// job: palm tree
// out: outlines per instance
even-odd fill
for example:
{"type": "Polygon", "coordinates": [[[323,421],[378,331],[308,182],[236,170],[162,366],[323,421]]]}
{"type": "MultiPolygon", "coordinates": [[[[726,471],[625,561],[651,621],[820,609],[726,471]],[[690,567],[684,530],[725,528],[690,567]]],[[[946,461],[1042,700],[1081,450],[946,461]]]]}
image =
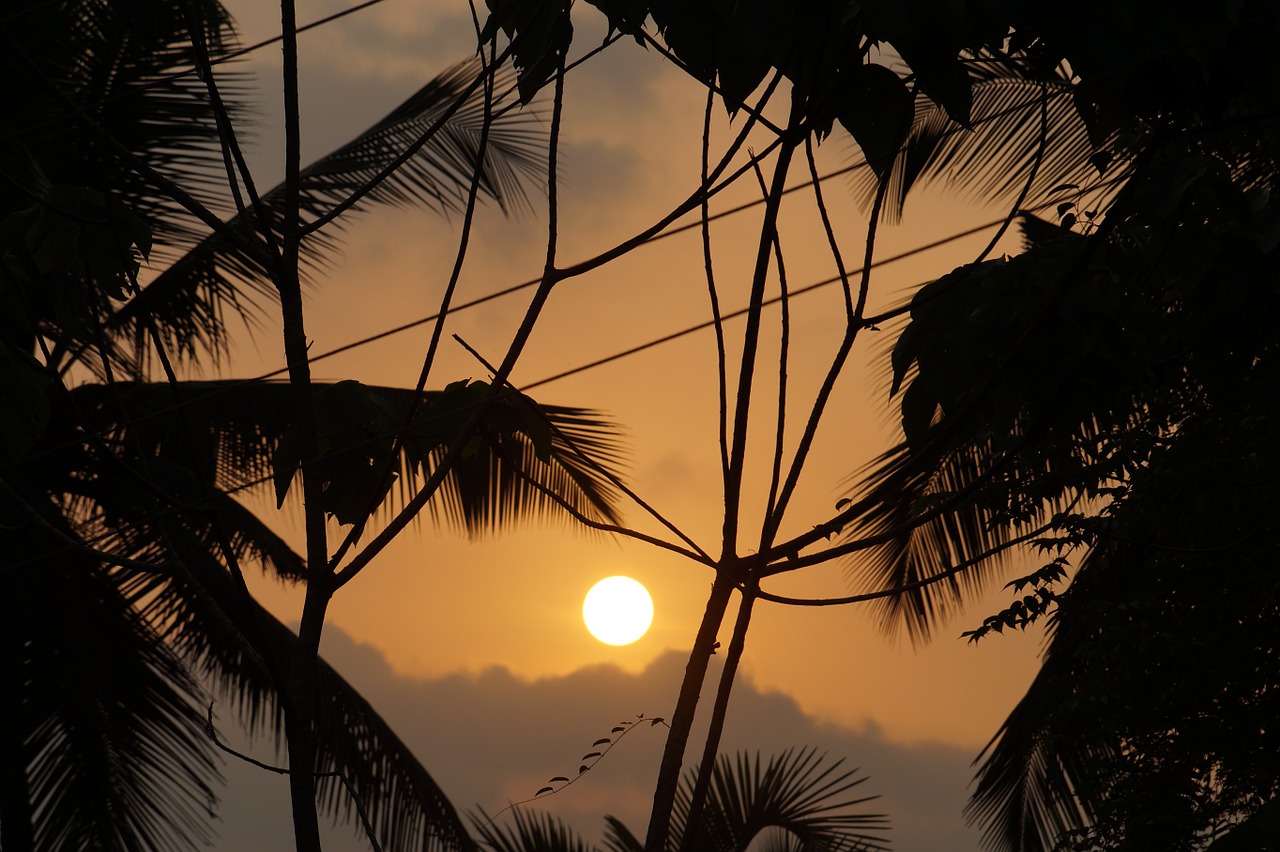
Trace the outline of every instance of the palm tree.
{"type": "MultiPolygon", "coordinates": [[[[233,210],[213,236],[133,166],[139,159],[207,206],[218,208],[224,145],[204,82],[190,73],[198,59],[192,32],[216,61],[236,46],[231,19],[215,0],[22,0],[3,12],[4,135],[0,136],[0,303],[0,534],[3,640],[0,662],[0,844],[6,849],[186,849],[207,840],[216,803],[217,752],[205,708],[222,696],[250,730],[281,734],[280,684],[287,675],[297,637],[245,594],[240,563],[252,562],[287,582],[306,582],[306,561],[236,498],[247,488],[286,490],[293,469],[276,458],[289,433],[284,383],[147,381],[153,341],[176,360],[227,355],[227,315],[249,319],[275,294],[259,260],[235,240],[256,226],[254,213],[233,210]],[[162,273],[136,288],[136,252],[147,253],[162,273]]],[[[421,151],[361,202],[424,205],[446,213],[461,207],[477,161],[481,196],[506,207],[520,205],[543,146],[528,114],[488,117],[474,61],[447,71],[359,137],[302,172],[303,209],[319,213],[389,163],[405,145],[440,124],[421,151]]],[[[587,410],[536,405],[519,394],[504,394],[480,411],[472,449],[449,473],[434,504],[438,519],[477,534],[526,517],[562,515],[562,505],[600,521],[617,518],[608,472],[619,460],[611,426],[587,410]]],[[[347,820],[358,814],[386,849],[470,847],[467,831],[440,788],[378,714],[339,674],[320,662],[315,728],[320,807],[347,820]]],[[[341,472],[376,464],[398,469],[402,485],[436,467],[475,405],[475,384],[427,394],[347,384],[315,391],[359,398],[348,422],[331,426],[340,443],[317,464],[341,472]]],[[[320,263],[333,239],[320,233],[302,246],[307,263],[320,263]]],[[[241,115],[235,75],[221,93],[231,117],[241,115]]],[[[281,204],[279,188],[261,194],[267,216],[281,204]]],[[[386,492],[372,486],[355,497],[367,501],[386,492]]]]}
{"type": "MultiPolygon", "coordinates": [[[[741,753],[732,758],[723,754],[717,759],[692,848],[716,852],[860,852],[888,849],[883,833],[889,825],[883,815],[852,812],[848,810],[877,797],[847,798],[848,793],[868,779],[857,776],[858,769],[845,769],[841,760],[830,762],[812,749],[791,749],[761,765],[760,756],[741,753]]],[[[498,852],[595,852],[572,829],[547,814],[528,814],[516,809],[508,827],[483,818],[475,820],[483,847],[498,852]]],[[[667,849],[679,849],[689,827],[687,823],[690,801],[698,773],[696,767],[684,775],[677,797],[667,849]]],[[[617,818],[606,816],[605,852],[641,852],[644,844],[617,818]]]]}
{"type": "MultiPolygon", "coordinates": [[[[1254,319],[1275,309],[1275,242],[1259,238],[1276,209],[1268,196],[1280,167],[1268,43],[1275,33],[1273,10],[1250,7],[1239,15],[1183,21],[1153,40],[1139,15],[1103,38],[1063,20],[1019,33],[1012,40],[1041,48],[1038,64],[1003,62],[1002,91],[1027,93],[1026,118],[1006,135],[965,131],[924,110],[893,174],[903,192],[930,170],[986,195],[1022,196],[1013,209],[1049,202],[1058,222],[1020,215],[1027,249],[1021,255],[967,265],[919,289],[891,352],[891,394],[901,405],[904,441],[861,473],[857,514],[845,535],[886,538],[849,567],[863,588],[908,587],[882,604],[883,625],[923,639],[972,594],[1008,571],[999,558],[1020,541],[1036,544],[1053,561],[1015,582],[1014,602],[969,633],[975,637],[1024,625],[1052,612],[1040,674],[982,754],[969,816],[984,827],[986,844],[1002,852],[1064,848],[1196,849],[1263,809],[1278,793],[1272,768],[1280,751],[1261,719],[1274,712],[1275,666],[1261,627],[1274,617],[1274,416],[1257,403],[1275,395],[1275,326],[1254,319]],[[1215,40],[1226,45],[1233,67],[1189,76],[1197,46],[1215,40]],[[1033,73],[1046,57],[1065,58],[1079,79],[1057,80],[1033,73]],[[1068,589],[1054,587],[1069,553],[1083,552],[1068,589]],[[1135,46],[1132,55],[1102,47],[1108,39],[1135,46]],[[1055,162],[1052,146],[1073,154],[1055,162]],[[1054,109],[1065,96],[1076,109],[1054,109]]],[[[978,77],[975,92],[998,85],[978,77]]]]}

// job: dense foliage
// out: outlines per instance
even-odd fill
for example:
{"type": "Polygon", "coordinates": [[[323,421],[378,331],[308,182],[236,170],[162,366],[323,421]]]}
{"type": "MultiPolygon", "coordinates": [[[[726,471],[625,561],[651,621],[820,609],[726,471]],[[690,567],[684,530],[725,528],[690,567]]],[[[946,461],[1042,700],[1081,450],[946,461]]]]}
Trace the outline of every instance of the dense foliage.
{"type": "MultiPolygon", "coordinates": [[[[613,28],[670,54],[720,94],[731,113],[744,108],[772,69],[790,82],[794,132],[824,137],[837,122],[850,132],[873,169],[867,195],[883,194],[883,213],[896,216],[910,189],[932,177],[1017,206],[1050,205],[1050,222],[1022,215],[1026,251],[965,266],[919,289],[892,354],[892,393],[901,409],[904,442],[866,470],[860,490],[823,529],[843,529],[847,542],[883,541],[851,562],[852,578],[866,590],[904,588],[881,602],[882,623],[923,640],[972,593],[1007,571],[1009,548],[1029,542],[1052,561],[1012,585],[1019,597],[967,634],[974,638],[1050,617],[1051,637],[1039,677],[985,752],[971,809],[993,849],[1201,848],[1274,800],[1280,755],[1273,728],[1277,674],[1274,645],[1277,472],[1275,415],[1280,211],[1273,195],[1280,159],[1276,3],[1046,3],[1023,0],[946,3],[893,0],[726,3],[598,0],[613,28]]],[[[490,4],[525,36],[522,69],[536,78],[539,38],[568,4],[490,4]]]]}

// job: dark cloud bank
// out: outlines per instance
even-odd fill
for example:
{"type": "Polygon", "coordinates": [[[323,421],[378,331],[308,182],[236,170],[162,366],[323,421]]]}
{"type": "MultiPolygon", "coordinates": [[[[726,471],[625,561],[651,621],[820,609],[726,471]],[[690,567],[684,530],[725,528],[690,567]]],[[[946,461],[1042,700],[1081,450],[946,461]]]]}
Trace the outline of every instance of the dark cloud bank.
{"type": "MultiPolygon", "coordinates": [[[[611,666],[594,666],[563,676],[528,682],[501,668],[431,679],[396,676],[381,653],[331,628],[325,656],[365,694],[419,756],[460,809],[499,811],[512,801],[527,798],[554,775],[575,776],[582,756],[619,721],[670,713],[685,660],[672,651],[635,676],[611,666]]],[[[893,847],[904,852],[952,852],[977,849],[977,831],[965,827],[961,817],[973,754],[945,744],[900,745],[886,741],[873,725],[859,732],[808,717],[788,695],[759,691],[749,678],[738,678],[722,751],[745,749],[768,755],[793,747],[810,746],[861,769],[863,795],[880,794],[881,798],[862,807],[891,816],[893,847]]],[[[529,805],[565,818],[589,839],[599,839],[605,813],[615,814],[641,835],[666,729],[643,724],[627,735],[602,761],[569,789],[529,805]]],[[[252,852],[292,848],[286,780],[235,762],[225,766],[228,782],[222,802],[219,849],[252,852]]],[[[347,825],[334,828],[325,848],[345,852],[367,848],[347,825]]],[[[270,759],[260,742],[255,754],[270,759]]]]}

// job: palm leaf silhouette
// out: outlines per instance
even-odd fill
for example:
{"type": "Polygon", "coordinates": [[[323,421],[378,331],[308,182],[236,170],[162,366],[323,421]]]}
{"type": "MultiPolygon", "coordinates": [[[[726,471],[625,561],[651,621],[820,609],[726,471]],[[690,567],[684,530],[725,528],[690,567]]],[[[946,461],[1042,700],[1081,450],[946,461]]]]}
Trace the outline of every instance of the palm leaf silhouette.
{"type": "MultiPolygon", "coordinates": [[[[480,193],[508,210],[527,206],[526,183],[541,177],[538,158],[546,143],[534,113],[512,111],[490,125],[483,154],[479,148],[486,116],[484,88],[467,89],[483,68],[477,58],[455,65],[425,85],[383,119],[351,141],[302,170],[299,187],[303,216],[318,217],[365,185],[421,136],[440,124],[416,155],[353,206],[354,213],[373,205],[426,206],[446,215],[464,207],[473,168],[480,163],[480,193]]],[[[264,269],[218,232],[206,236],[153,279],[136,298],[116,311],[105,325],[113,334],[135,339],[139,355],[150,347],[142,321],[148,312],[165,320],[161,325],[162,338],[170,352],[191,356],[201,353],[224,355],[227,341],[223,316],[230,311],[252,321],[257,303],[276,296],[264,269]]],[[[302,241],[304,261],[313,268],[338,245],[331,231],[319,230],[302,241]]],[[[254,239],[261,227],[252,209],[228,219],[228,227],[254,239]]],[[[283,208],[284,186],[278,185],[262,195],[262,206],[273,224],[283,208]]],[[[496,75],[495,88],[503,91],[513,74],[508,67],[496,75]]]]}
{"type": "MultiPolygon", "coordinates": [[[[702,852],[843,852],[875,852],[889,849],[883,836],[888,826],[885,816],[849,811],[878,797],[848,795],[868,779],[857,776],[858,769],[845,769],[841,760],[829,762],[813,749],[790,749],[762,764],[759,755],[740,753],[733,758],[721,756],[716,763],[700,825],[695,828],[694,848],[702,852]]],[[[594,852],[592,848],[560,820],[545,814],[526,814],[516,808],[510,826],[502,827],[483,815],[472,819],[482,842],[495,852],[594,852]]],[[[673,824],[666,848],[677,851],[686,832],[690,797],[698,774],[696,766],[682,778],[673,813],[673,824]]],[[[641,852],[643,844],[618,818],[607,816],[604,848],[610,852],[641,852]]]]}
{"type": "MultiPolygon", "coordinates": [[[[883,209],[886,222],[899,222],[909,193],[918,186],[945,179],[944,187],[968,199],[988,203],[1012,200],[1022,191],[1044,141],[1043,158],[1026,196],[1033,201],[1043,201],[1054,187],[1068,184],[1084,187],[1097,182],[1099,170],[1090,159],[1103,140],[1090,140],[1088,128],[1076,109],[1072,80],[1060,67],[1047,74],[1026,57],[983,54],[970,57],[966,65],[972,81],[973,105],[969,129],[952,120],[943,108],[918,93],[913,126],[887,177],[888,188],[883,209]]],[[[877,192],[877,178],[869,169],[854,171],[854,190],[869,205],[877,192]]],[[[1100,205],[1114,192],[1119,166],[1094,202],[1100,205]]]]}

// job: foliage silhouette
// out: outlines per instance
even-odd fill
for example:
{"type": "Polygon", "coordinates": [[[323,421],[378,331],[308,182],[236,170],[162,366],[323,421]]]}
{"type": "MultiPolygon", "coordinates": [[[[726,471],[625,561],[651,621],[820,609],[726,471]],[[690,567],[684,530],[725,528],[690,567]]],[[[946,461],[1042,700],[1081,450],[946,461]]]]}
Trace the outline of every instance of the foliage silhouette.
{"type": "MultiPolygon", "coordinates": [[[[888,849],[883,835],[889,826],[885,816],[849,811],[878,797],[850,797],[850,792],[868,779],[857,775],[858,769],[845,769],[841,760],[831,762],[811,749],[793,749],[770,758],[762,767],[759,754],[742,753],[717,759],[706,804],[691,840],[694,848],[711,852],[745,852],[749,849],[776,849],[791,852],[871,852],[888,849]]],[[[591,852],[592,848],[560,821],[546,814],[528,814],[516,809],[511,825],[505,827],[475,820],[482,844],[496,852],[591,852]]],[[[673,817],[670,850],[679,849],[690,829],[688,821],[690,799],[698,773],[696,767],[684,776],[673,817]]],[[[644,844],[618,819],[608,815],[604,849],[608,852],[640,852],[644,844]]]]}
{"type": "MultiPolygon", "coordinates": [[[[1260,631],[1274,610],[1268,542],[1274,541],[1274,420],[1263,400],[1274,395],[1276,335],[1256,318],[1275,312],[1276,210],[1270,195],[1280,164],[1273,69],[1264,47],[1275,34],[1275,14],[1266,4],[1244,4],[1239,9],[1171,19],[1137,13],[1103,34],[1058,11],[1030,15],[1018,34],[1052,64],[1065,62],[1074,74],[1073,100],[1096,153],[1077,164],[1128,176],[1120,192],[1062,201],[1057,224],[1023,218],[1028,247],[1020,256],[961,269],[919,290],[893,351],[891,384],[900,401],[905,442],[868,472],[861,486],[877,497],[848,532],[853,539],[896,528],[913,528],[852,568],[866,588],[938,576],[949,566],[1047,524],[1038,546],[1057,555],[1083,551],[1076,575],[1053,607],[1015,602],[995,623],[1021,626],[1050,611],[1051,637],[1040,674],[984,753],[970,810],[993,849],[1104,848],[1200,849],[1273,799],[1277,746],[1258,719],[1269,712],[1275,669],[1260,631]],[[959,501],[959,508],[921,526],[910,522],[929,507],[959,501]]],[[[921,637],[1001,569],[991,560],[965,578],[887,600],[882,621],[921,637]]],[[[939,164],[952,181],[989,192],[1028,155],[1026,136],[958,142],[971,153],[939,164]]],[[[1085,182],[1063,162],[1042,179],[1070,190],[1085,182]]]]}
{"type": "MultiPolygon", "coordinates": [[[[896,218],[910,189],[935,176],[988,199],[1013,200],[1010,221],[1026,199],[1057,204],[1057,222],[1022,221],[1030,248],[1012,259],[981,259],[924,287],[901,313],[911,315],[888,365],[906,440],[863,471],[854,493],[808,533],[780,543],[772,540],[792,479],[770,493],[763,537],[753,558],[738,556],[740,472],[762,298],[754,288],[738,387],[729,391],[721,346],[721,433],[727,515],[716,580],[691,656],[645,845],[652,852],[664,849],[674,781],[705,666],[732,591],[753,599],[806,603],[759,591],[759,580],[848,553],[859,600],[879,600],[882,625],[920,639],[1003,572],[1006,550],[1026,540],[1057,557],[1088,550],[1070,590],[1048,593],[1060,602],[1042,676],[986,754],[972,811],[994,849],[1035,849],[1101,840],[1145,848],[1201,844],[1271,800],[1275,747],[1250,727],[1274,686],[1256,626],[1267,622],[1272,588],[1245,568],[1225,588],[1241,626],[1204,641],[1205,661],[1241,661],[1237,691],[1207,674],[1181,689],[1160,679],[1176,669],[1178,644],[1131,642],[1135,606],[1160,614],[1143,628],[1190,619],[1207,631],[1189,554],[1208,547],[1262,568],[1273,517],[1230,507],[1274,504],[1267,408],[1275,345],[1275,278],[1278,69],[1270,57],[1277,35],[1274,3],[1246,2],[1211,9],[1122,4],[839,2],[723,4],[598,0],[613,29],[664,52],[716,93],[730,114],[760,116],[779,75],[790,83],[789,122],[774,129],[774,184],[762,188],[770,202],[802,138],[823,139],[839,121],[851,134],[872,167],[860,190],[872,199],[872,219],[896,218]],[[1192,448],[1226,472],[1223,497],[1203,517],[1219,536],[1187,535],[1188,510],[1162,512],[1180,499],[1199,506],[1211,486],[1192,448]],[[1143,684],[1174,702],[1145,717],[1137,700],[1111,701],[1126,684],[1143,684]],[[1230,747],[1237,719],[1259,757],[1230,747]],[[1107,664],[1088,661],[1102,635],[1107,664]]],[[[1054,609],[1038,594],[1035,606],[1019,600],[997,621],[1024,625],[1054,609]]],[[[776,238],[771,209],[764,216],[754,284],[762,282],[776,238]]],[[[865,279],[844,349],[860,327],[865,279]]],[[[804,466],[803,442],[791,472],[804,466]]]]}
{"type": "MultiPolygon", "coordinates": [[[[196,67],[202,46],[216,59],[236,46],[230,17],[217,2],[27,2],[6,11],[0,201],[3,223],[0,488],[4,639],[0,677],[18,690],[0,711],[0,826],[4,848],[187,848],[208,838],[218,773],[200,709],[212,684],[250,731],[283,734],[282,689],[298,664],[298,637],[247,597],[239,567],[247,559],[289,583],[312,577],[304,558],[235,498],[239,490],[271,485],[274,457],[291,424],[288,384],[146,381],[158,345],[166,371],[172,358],[226,355],[227,315],[253,320],[259,304],[277,293],[256,241],[263,238],[256,211],[235,211],[212,235],[137,163],[155,170],[200,202],[219,210],[224,148],[234,147],[196,67]],[[143,259],[164,268],[143,287],[136,277],[143,259]],[[122,155],[85,127],[97,128],[128,149],[122,155]]],[[[420,398],[412,390],[356,387],[385,417],[345,432],[319,464],[349,474],[362,464],[370,481],[384,460],[411,479],[435,469],[473,412],[480,423],[468,451],[451,467],[433,508],[439,519],[475,535],[524,518],[557,514],[562,501],[593,519],[617,518],[608,471],[619,462],[612,426],[585,410],[546,406],[509,394],[483,401],[465,384],[420,398]]],[[[546,146],[527,115],[489,116],[474,61],[447,71],[358,138],[300,173],[301,208],[316,217],[355,190],[433,127],[418,156],[363,198],[363,203],[422,205],[443,212],[462,210],[476,168],[479,194],[506,208],[519,207],[546,146]]],[[[465,827],[435,782],[373,708],[333,670],[318,661],[313,729],[317,771],[340,773],[358,792],[386,849],[470,846],[465,827]]],[[[350,819],[354,803],[334,777],[320,778],[317,801],[327,812],[350,819]]],[[[316,266],[336,243],[319,230],[301,243],[304,262],[316,266]]],[[[219,92],[228,118],[239,119],[242,90],[235,75],[219,92]]],[[[288,192],[280,187],[261,194],[258,209],[275,218],[288,192]]],[[[381,494],[374,485],[330,509],[350,523],[351,505],[381,494]]]]}

